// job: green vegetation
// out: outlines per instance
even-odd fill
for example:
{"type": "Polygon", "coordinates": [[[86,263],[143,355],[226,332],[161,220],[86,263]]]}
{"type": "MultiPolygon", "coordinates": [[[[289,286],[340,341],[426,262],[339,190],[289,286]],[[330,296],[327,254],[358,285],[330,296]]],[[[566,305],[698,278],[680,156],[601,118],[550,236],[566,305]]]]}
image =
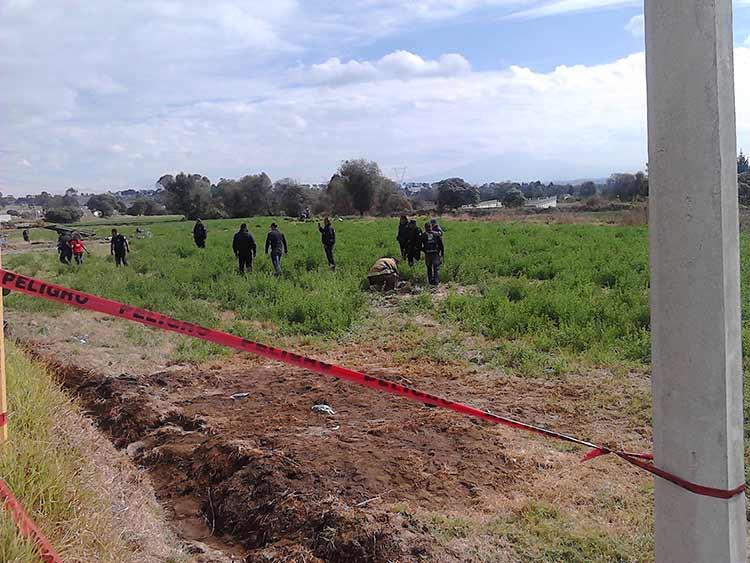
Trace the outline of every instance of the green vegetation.
{"type": "MultiPolygon", "coordinates": [[[[567,362],[612,366],[648,364],[650,351],[649,332],[647,239],[644,227],[576,225],[544,225],[448,221],[444,223],[447,253],[441,276],[449,295],[444,299],[432,299],[425,293],[404,297],[399,309],[407,314],[428,314],[497,343],[488,356],[493,364],[531,375],[541,375],[545,368],[557,371],[567,362]]],[[[376,258],[397,253],[395,220],[371,219],[336,222],[338,271],[328,271],[315,223],[278,220],[290,243],[290,254],[284,258],[282,279],[273,278],[271,265],[262,248],[271,218],[246,219],[260,249],[253,273],[243,278],[236,274],[236,263],[231,251],[231,239],[241,220],[206,221],[209,234],[207,250],[196,249],[191,238],[192,222],[164,222],[150,224],[151,239],[135,239],[135,224],[118,227],[131,239],[130,267],[115,270],[106,244],[89,243],[93,254],[82,268],[61,266],[49,253],[31,253],[8,256],[7,266],[17,271],[215,327],[221,326],[243,336],[301,335],[326,338],[342,336],[366,315],[370,301],[362,288],[365,273],[376,258]],[[222,312],[232,311],[232,321],[222,323],[222,312]]],[[[61,307],[22,296],[7,300],[10,307],[32,310],[55,311],[61,307]]],[[[401,274],[416,287],[427,285],[422,263],[413,268],[401,263],[401,274]]],[[[750,253],[743,251],[742,276],[745,290],[750,279],[750,253]]],[[[743,318],[750,319],[750,302],[743,298],[743,318]]],[[[108,234],[109,225],[95,227],[101,236],[108,234]]],[[[744,321],[744,340],[750,339],[750,325],[744,321]]],[[[743,234],[743,249],[749,242],[743,234]]]]}
{"type": "MultiPolygon", "coordinates": [[[[0,473],[19,500],[65,560],[86,561],[99,560],[120,561],[125,559],[129,550],[112,521],[106,502],[92,486],[89,453],[80,439],[68,440],[59,420],[67,415],[74,417],[69,400],[41,365],[31,361],[12,346],[8,348],[7,363],[10,432],[10,440],[0,449],[0,473]]],[[[33,544],[20,538],[12,521],[4,511],[0,511],[0,561],[34,562],[39,561],[33,544]]]]}

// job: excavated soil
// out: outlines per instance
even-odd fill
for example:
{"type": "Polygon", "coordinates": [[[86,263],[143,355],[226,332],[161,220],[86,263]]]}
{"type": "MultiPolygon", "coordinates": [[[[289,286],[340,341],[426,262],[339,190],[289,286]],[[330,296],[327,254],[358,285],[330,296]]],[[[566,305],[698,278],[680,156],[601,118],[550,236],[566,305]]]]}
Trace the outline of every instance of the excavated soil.
{"type": "Polygon", "coordinates": [[[434,510],[470,507],[485,496],[499,493],[513,478],[513,462],[504,455],[505,444],[501,434],[468,419],[322,379],[306,372],[273,365],[217,370],[176,369],[143,376],[105,377],[70,365],[53,365],[67,388],[74,392],[118,447],[125,448],[135,461],[149,470],[162,503],[170,509],[179,534],[250,561],[413,561],[429,556],[431,541],[426,530],[409,516],[377,508],[380,501],[395,500],[434,510]],[[329,404],[337,414],[320,414],[311,409],[315,404],[329,404]],[[230,398],[238,393],[250,395],[230,398]]]}
{"type": "MultiPolygon", "coordinates": [[[[112,341],[121,341],[120,321],[61,316],[53,323],[66,329],[60,334],[16,312],[10,326],[30,352],[46,361],[112,442],[148,472],[157,495],[179,536],[193,546],[197,561],[373,562],[420,561],[453,562],[471,560],[460,541],[440,541],[429,527],[432,516],[480,519],[511,512],[533,498],[577,512],[597,510],[604,498],[641,498],[648,477],[614,459],[579,464],[581,452],[559,444],[278,364],[239,354],[203,365],[171,365],[167,358],[152,358],[168,344],[112,347],[112,341]],[[83,321],[97,323],[95,337],[70,341],[83,321]],[[329,405],[336,414],[314,412],[314,405],[329,405]]],[[[324,359],[364,370],[370,374],[414,386],[584,438],[627,445],[631,449],[646,448],[651,434],[641,406],[645,381],[637,375],[613,377],[597,374],[595,386],[591,375],[571,376],[564,380],[530,380],[451,365],[436,365],[425,356],[396,368],[381,368],[392,364],[393,347],[374,340],[321,354],[324,359]]],[[[628,515],[609,513],[601,528],[620,535],[632,529],[628,515]]],[[[482,561],[518,560],[511,546],[502,546],[482,561]]]]}

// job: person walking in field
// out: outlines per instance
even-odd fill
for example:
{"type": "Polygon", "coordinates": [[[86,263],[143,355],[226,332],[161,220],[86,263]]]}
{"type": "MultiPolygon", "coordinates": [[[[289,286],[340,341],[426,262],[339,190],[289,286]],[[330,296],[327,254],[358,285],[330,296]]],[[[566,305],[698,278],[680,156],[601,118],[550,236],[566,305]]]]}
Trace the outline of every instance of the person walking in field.
{"type": "Polygon", "coordinates": [[[282,254],[288,254],[288,249],[286,240],[284,235],[279,231],[276,223],[272,223],[265,243],[265,253],[270,255],[276,276],[281,276],[281,264],[282,254]]]}
{"type": "Polygon", "coordinates": [[[429,222],[425,224],[425,231],[422,236],[421,250],[424,251],[427,270],[428,283],[435,288],[439,283],[439,270],[444,257],[444,248],[441,233],[433,231],[433,225],[429,222]]]}
{"type": "Polygon", "coordinates": [[[239,231],[234,235],[233,242],[233,251],[238,260],[238,268],[240,274],[245,274],[246,269],[252,271],[254,257],[256,256],[257,250],[256,244],[253,236],[248,230],[247,226],[244,222],[240,227],[239,231]]]}
{"type": "Polygon", "coordinates": [[[64,232],[59,234],[57,246],[59,256],[59,260],[61,263],[69,265],[72,260],[72,250],[70,244],[71,240],[71,236],[67,233],[64,232]]]}
{"type": "Polygon", "coordinates": [[[28,229],[24,229],[22,232],[22,236],[24,241],[26,242],[30,242],[30,238],[28,229]]]}
{"type": "Polygon", "coordinates": [[[200,218],[198,218],[194,226],[193,233],[194,242],[198,248],[205,248],[205,244],[207,236],[207,231],[200,218]]]}
{"type": "Polygon", "coordinates": [[[78,233],[75,233],[70,243],[70,247],[76,264],[81,265],[83,264],[83,258],[84,252],[88,252],[85,246],[78,233]]]}
{"type": "Polygon", "coordinates": [[[409,265],[413,267],[415,263],[419,261],[421,256],[421,243],[422,231],[418,226],[416,220],[410,220],[408,224],[407,235],[408,233],[407,244],[407,256],[409,265]]]}
{"type": "Polygon", "coordinates": [[[369,286],[387,291],[394,290],[399,280],[398,268],[397,270],[398,259],[391,257],[385,257],[376,261],[370,269],[367,275],[368,277],[369,286]]]}
{"type": "Polygon", "coordinates": [[[435,218],[434,218],[430,220],[430,222],[431,228],[433,233],[438,235],[442,237],[443,235],[443,231],[442,229],[435,218]]]}
{"type": "Polygon", "coordinates": [[[129,245],[125,236],[117,231],[117,229],[112,229],[111,232],[110,246],[111,254],[114,258],[116,266],[128,266],[126,253],[129,253],[129,245]]]}
{"type": "Polygon", "coordinates": [[[401,252],[402,259],[407,259],[408,255],[408,218],[405,216],[401,216],[400,218],[397,235],[396,239],[399,244],[401,252]]]}
{"type": "Polygon", "coordinates": [[[335,230],[332,226],[329,217],[324,217],[324,226],[322,227],[318,223],[318,229],[321,234],[321,239],[329,266],[335,272],[336,266],[333,252],[336,240],[336,235],[335,230]]]}

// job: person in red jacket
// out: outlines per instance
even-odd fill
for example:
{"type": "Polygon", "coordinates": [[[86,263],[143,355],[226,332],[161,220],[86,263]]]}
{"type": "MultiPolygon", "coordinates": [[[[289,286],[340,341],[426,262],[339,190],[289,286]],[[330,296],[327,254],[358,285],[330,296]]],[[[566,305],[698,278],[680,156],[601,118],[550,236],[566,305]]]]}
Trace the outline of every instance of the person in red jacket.
{"type": "Polygon", "coordinates": [[[80,235],[76,233],[73,238],[70,242],[70,246],[76,263],[80,266],[83,262],[83,258],[84,252],[88,252],[83,242],[80,237],[80,235]]]}

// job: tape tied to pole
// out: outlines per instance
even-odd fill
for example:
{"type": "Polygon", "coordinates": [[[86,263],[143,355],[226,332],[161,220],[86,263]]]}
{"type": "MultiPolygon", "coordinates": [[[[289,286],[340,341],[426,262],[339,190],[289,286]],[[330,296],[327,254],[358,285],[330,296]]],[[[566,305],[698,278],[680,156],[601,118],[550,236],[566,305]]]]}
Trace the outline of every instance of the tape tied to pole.
{"type": "Polygon", "coordinates": [[[731,499],[745,491],[745,483],[733,489],[725,490],[692,483],[656,466],[652,454],[628,452],[597,444],[562,433],[499,415],[458,402],[360,372],[248,340],[234,335],[211,329],[154,312],[33,278],[0,268],[0,285],[4,288],[15,290],[28,295],[140,323],[153,328],[174,332],[271,359],[316,373],[351,382],[381,392],[406,398],[413,401],[453,411],[474,418],[581,446],[590,450],[581,460],[587,461],[606,455],[614,455],[630,464],[695,494],[720,499],[731,499]]]}

